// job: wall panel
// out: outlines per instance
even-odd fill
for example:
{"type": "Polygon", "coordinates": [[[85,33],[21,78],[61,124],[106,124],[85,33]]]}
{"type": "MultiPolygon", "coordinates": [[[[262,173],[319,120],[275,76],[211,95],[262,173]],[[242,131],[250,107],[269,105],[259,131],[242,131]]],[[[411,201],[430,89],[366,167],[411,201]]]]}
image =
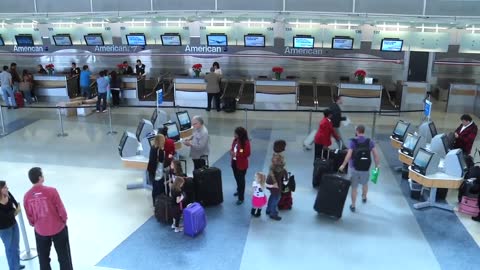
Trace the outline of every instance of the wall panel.
{"type": "Polygon", "coordinates": [[[13,2],[6,0],[2,0],[4,1],[0,1],[0,12],[3,13],[30,13],[34,12],[34,0],[17,0],[13,2]]]}
{"type": "Polygon", "coordinates": [[[37,0],[37,11],[40,12],[91,12],[90,0],[65,0],[61,1],[43,0],[37,0]]]}
{"type": "Polygon", "coordinates": [[[356,0],[356,6],[355,13],[375,13],[398,14],[417,14],[421,15],[423,10],[423,0],[408,0],[396,1],[374,0],[356,0]]]}
{"type": "Polygon", "coordinates": [[[334,12],[352,12],[352,6],[353,0],[337,0],[333,1],[329,0],[286,0],[286,11],[311,11],[334,12]]]}
{"type": "Polygon", "coordinates": [[[96,11],[147,11],[151,10],[151,0],[137,0],[133,1],[117,0],[93,0],[93,10],[96,11]]]}
{"type": "Polygon", "coordinates": [[[218,0],[218,9],[221,10],[273,10],[278,11],[282,10],[283,6],[282,1],[274,0],[261,0],[263,1],[253,0],[234,1],[230,0],[218,0]]]}
{"type": "Polygon", "coordinates": [[[153,4],[154,10],[215,10],[215,0],[194,0],[196,1],[188,0],[153,0],[153,4]]]}
{"type": "Polygon", "coordinates": [[[461,16],[479,16],[480,6],[480,1],[474,0],[427,0],[426,13],[428,15],[440,15],[461,16]]]}

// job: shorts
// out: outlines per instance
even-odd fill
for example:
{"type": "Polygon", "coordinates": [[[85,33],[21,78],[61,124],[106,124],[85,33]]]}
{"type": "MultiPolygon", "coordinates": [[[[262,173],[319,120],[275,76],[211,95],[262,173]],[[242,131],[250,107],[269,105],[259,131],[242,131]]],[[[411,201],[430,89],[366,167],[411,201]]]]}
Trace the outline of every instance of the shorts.
{"type": "Polygon", "coordinates": [[[358,171],[353,168],[354,167],[349,167],[348,172],[349,178],[350,176],[351,185],[352,189],[356,189],[357,188],[359,184],[364,185],[368,184],[370,173],[369,171],[358,171]]]}

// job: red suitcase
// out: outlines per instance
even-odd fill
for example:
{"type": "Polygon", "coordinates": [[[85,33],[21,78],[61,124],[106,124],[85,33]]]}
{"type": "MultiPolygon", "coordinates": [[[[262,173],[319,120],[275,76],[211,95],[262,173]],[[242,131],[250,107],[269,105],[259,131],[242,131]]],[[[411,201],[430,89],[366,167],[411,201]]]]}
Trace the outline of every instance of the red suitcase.
{"type": "Polygon", "coordinates": [[[21,92],[17,91],[14,95],[16,104],[17,104],[17,107],[24,107],[24,100],[23,96],[21,92]]]}

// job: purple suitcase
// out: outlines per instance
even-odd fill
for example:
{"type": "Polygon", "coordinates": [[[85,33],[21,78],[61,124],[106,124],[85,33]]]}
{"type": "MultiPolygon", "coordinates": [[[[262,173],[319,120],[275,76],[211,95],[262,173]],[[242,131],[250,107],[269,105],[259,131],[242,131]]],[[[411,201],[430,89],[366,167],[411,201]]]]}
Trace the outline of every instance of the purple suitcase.
{"type": "Polygon", "coordinates": [[[199,234],[205,229],[207,221],[206,222],[206,217],[204,209],[199,203],[192,203],[187,206],[183,211],[184,225],[184,234],[194,237],[199,234]]]}

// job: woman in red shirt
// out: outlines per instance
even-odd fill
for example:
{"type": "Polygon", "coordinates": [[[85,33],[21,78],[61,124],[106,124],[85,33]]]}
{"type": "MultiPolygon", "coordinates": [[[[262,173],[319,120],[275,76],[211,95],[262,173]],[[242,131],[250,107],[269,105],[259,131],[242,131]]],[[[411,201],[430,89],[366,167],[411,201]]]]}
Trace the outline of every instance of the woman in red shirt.
{"type": "Polygon", "coordinates": [[[165,167],[168,167],[173,159],[176,153],[175,146],[175,142],[174,140],[167,137],[168,135],[168,128],[166,127],[162,127],[164,128],[160,129],[160,134],[164,135],[165,139],[165,143],[164,148],[166,160],[165,161],[165,167]]]}
{"type": "Polygon", "coordinates": [[[231,164],[233,172],[237,185],[237,192],[233,195],[238,196],[237,205],[242,204],[244,200],[245,186],[245,177],[248,167],[248,159],[250,155],[250,144],[247,131],[244,127],[237,127],[234,132],[234,140],[233,140],[230,152],[231,154],[231,164]]]}
{"type": "Polygon", "coordinates": [[[321,157],[322,149],[327,148],[332,144],[331,137],[333,136],[336,140],[340,140],[339,135],[335,131],[331,119],[333,115],[331,109],[324,109],[324,118],[320,122],[319,127],[314,139],[315,145],[315,159],[321,157]]]}

